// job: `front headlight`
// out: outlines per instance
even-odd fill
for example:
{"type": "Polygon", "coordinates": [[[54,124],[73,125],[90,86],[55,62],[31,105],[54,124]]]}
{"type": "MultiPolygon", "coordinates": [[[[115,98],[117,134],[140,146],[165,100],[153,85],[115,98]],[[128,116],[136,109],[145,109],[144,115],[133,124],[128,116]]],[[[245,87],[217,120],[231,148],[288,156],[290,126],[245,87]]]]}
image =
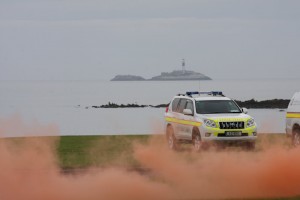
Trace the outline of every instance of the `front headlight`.
{"type": "Polygon", "coordinates": [[[248,120],[247,123],[247,127],[251,127],[255,125],[255,122],[253,118],[252,118],[248,120]]]}
{"type": "Polygon", "coordinates": [[[205,125],[209,127],[216,128],[216,124],[213,120],[207,119],[205,119],[204,122],[205,125]]]}

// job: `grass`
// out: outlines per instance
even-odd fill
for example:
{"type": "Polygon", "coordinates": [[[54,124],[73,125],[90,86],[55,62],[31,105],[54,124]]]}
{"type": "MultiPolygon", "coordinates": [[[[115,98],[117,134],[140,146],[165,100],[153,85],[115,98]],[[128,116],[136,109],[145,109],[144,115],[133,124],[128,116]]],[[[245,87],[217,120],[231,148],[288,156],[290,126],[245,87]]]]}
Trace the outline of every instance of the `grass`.
{"type": "MultiPolygon", "coordinates": [[[[58,138],[49,137],[57,141],[56,150],[59,164],[62,169],[79,168],[84,168],[94,166],[100,167],[115,166],[134,168],[139,167],[139,163],[134,159],[133,152],[134,145],[138,143],[147,143],[151,137],[150,135],[111,135],[107,136],[62,136],[58,138]]],[[[261,134],[258,138],[255,151],[260,151],[263,145],[278,143],[283,145],[289,148],[290,144],[290,138],[287,138],[285,134],[261,134]]],[[[23,141],[32,140],[37,138],[31,138],[24,140],[24,138],[11,138],[4,140],[8,140],[12,143],[16,144],[16,146],[21,148],[23,141]]],[[[182,149],[190,149],[191,145],[182,145],[182,149]]],[[[161,135],[161,141],[165,141],[165,137],[161,135]]]]}
{"type": "MultiPolygon", "coordinates": [[[[91,166],[96,166],[100,167],[111,166],[134,167],[138,167],[139,163],[134,159],[133,154],[133,145],[137,143],[147,143],[147,142],[151,136],[147,135],[115,135],[111,136],[64,136],[60,137],[59,143],[57,147],[57,151],[60,165],[63,168],[83,168],[91,166]]],[[[261,134],[258,138],[255,152],[256,151],[260,151],[262,149],[262,145],[267,143],[269,144],[280,143],[288,148],[290,144],[290,139],[284,134],[261,134]]],[[[165,140],[164,136],[161,134],[161,141],[165,140]]]]}
{"type": "Polygon", "coordinates": [[[82,168],[92,166],[100,166],[102,167],[114,165],[115,166],[137,166],[138,164],[134,159],[132,154],[133,150],[133,145],[136,143],[146,143],[150,137],[149,135],[116,135],[112,136],[62,136],[57,147],[57,151],[60,164],[61,168],[82,168]]]}

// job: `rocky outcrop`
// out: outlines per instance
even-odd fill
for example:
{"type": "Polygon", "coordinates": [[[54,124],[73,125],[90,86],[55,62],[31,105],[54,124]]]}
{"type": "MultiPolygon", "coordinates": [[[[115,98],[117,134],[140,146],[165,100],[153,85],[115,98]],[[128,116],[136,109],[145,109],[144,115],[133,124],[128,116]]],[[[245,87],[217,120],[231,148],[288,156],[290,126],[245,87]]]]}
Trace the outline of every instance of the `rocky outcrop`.
{"type": "MultiPolygon", "coordinates": [[[[273,108],[281,109],[285,109],[287,108],[290,101],[289,99],[275,99],[269,100],[257,101],[253,99],[245,101],[243,101],[235,100],[237,104],[241,107],[251,108],[266,109],[275,109],[273,108]]],[[[146,107],[159,108],[164,108],[168,106],[169,104],[149,105],[144,105],[142,104],[140,105],[136,103],[128,104],[118,104],[110,102],[108,102],[108,104],[97,106],[90,106],[93,108],[142,108],[146,107]]],[[[80,106],[81,105],[78,105],[78,109],[80,106]]],[[[85,107],[88,108],[90,107],[85,107]]]]}
{"type": "Polygon", "coordinates": [[[150,80],[156,81],[154,80],[163,81],[169,81],[186,80],[212,80],[211,78],[207,76],[197,72],[191,71],[176,70],[174,71],[169,73],[167,72],[162,72],[161,75],[153,77],[150,80]]]}
{"type": "Polygon", "coordinates": [[[111,78],[111,81],[142,81],[146,80],[144,78],[140,76],[130,75],[119,75],[115,76],[112,80],[111,78]]]}
{"type": "Polygon", "coordinates": [[[162,72],[161,75],[152,77],[151,79],[144,79],[144,78],[140,76],[128,75],[118,75],[114,77],[111,81],[143,81],[147,80],[152,81],[179,81],[198,80],[212,80],[211,78],[201,73],[196,72],[192,71],[178,70],[176,70],[172,72],[162,72]]]}
{"type": "Polygon", "coordinates": [[[240,107],[253,108],[261,109],[270,108],[274,108],[285,109],[287,108],[290,101],[289,99],[274,99],[270,100],[256,101],[255,99],[251,99],[251,100],[244,101],[240,101],[236,100],[236,102],[240,107]]]}

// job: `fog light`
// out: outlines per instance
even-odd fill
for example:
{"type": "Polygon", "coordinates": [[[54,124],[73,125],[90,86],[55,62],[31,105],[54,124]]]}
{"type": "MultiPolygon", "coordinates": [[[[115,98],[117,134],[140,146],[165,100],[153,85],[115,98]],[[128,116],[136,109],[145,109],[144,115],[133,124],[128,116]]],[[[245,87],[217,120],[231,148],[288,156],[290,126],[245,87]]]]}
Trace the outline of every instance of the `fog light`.
{"type": "Polygon", "coordinates": [[[253,132],[253,136],[257,136],[257,132],[253,132]]]}
{"type": "Polygon", "coordinates": [[[205,137],[210,137],[211,135],[211,133],[205,133],[205,137]]]}

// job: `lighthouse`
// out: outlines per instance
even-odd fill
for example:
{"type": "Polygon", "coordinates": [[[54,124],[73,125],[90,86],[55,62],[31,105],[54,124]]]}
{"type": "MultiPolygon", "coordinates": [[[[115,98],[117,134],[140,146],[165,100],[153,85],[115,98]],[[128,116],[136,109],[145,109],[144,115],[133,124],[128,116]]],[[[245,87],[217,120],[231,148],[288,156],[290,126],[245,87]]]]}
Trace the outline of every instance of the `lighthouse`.
{"type": "Polygon", "coordinates": [[[185,67],[185,59],[182,59],[182,72],[185,73],[186,72],[185,67]]]}

